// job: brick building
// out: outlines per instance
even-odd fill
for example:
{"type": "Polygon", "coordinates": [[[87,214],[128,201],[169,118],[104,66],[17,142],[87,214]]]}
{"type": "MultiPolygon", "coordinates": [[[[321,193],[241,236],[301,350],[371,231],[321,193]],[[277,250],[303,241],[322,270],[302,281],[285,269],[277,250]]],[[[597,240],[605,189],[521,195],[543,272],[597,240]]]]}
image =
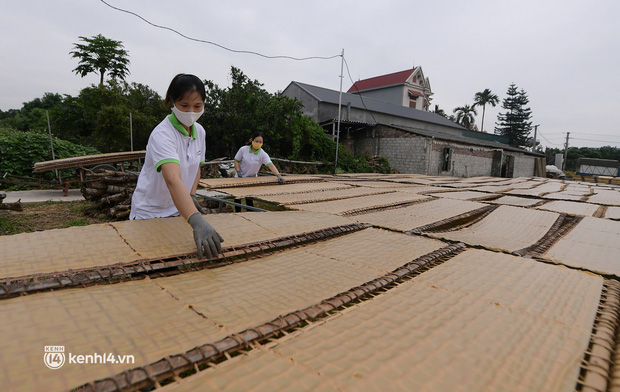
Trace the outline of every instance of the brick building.
{"type": "MultiPolygon", "coordinates": [[[[501,136],[469,130],[437,114],[382,101],[358,94],[342,93],[340,122],[340,141],[344,147],[355,154],[366,154],[385,157],[392,168],[402,173],[464,177],[482,176],[515,177],[544,176],[544,155],[513,147],[508,144],[508,139],[501,136]]],[[[297,82],[291,82],[281,95],[299,100],[303,105],[303,112],[322,126],[336,139],[340,92],[297,82]]]]}

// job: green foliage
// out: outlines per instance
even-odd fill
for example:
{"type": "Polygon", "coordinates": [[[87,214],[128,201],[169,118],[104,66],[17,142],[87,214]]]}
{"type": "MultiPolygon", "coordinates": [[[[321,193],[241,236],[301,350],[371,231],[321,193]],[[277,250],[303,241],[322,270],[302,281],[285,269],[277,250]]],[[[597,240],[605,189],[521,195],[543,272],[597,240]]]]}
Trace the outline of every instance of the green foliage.
{"type": "Polygon", "coordinates": [[[146,86],[138,83],[129,84],[125,82],[109,81],[104,87],[92,86],[82,89],[78,97],[46,93],[42,99],[38,98],[24,104],[23,108],[18,111],[0,112],[0,124],[19,130],[36,130],[47,133],[47,121],[45,111],[49,111],[52,133],[62,139],[95,148],[103,152],[129,151],[131,147],[130,120],[129,115],[132,115],[134,150],[141,150],[145,149],[151,131],[168,113],[163,104],[163,99],[155,92],[146,86]]]}
{"type": "Polygon", "coordinates": [[[522,89],[519,91],[514,83],[509,86],[507,93],[507,97],[502,102],[502,108],[508,111],[498,114],[498,121],[495,128],[495,133],[500,135],[509,137],[511,145],[518,147],[524,147],[528,145],[528,139],[531,129],[532,122],[530,121],[531,115],[531,109],[526,106],[529,102],[526,92],[522,89]]]}
{"type": "MultiPolygon", "coordinates": [[[[63,143],[75,143],[94,148],[102,152],[128,151],[130,147],[129,115],[132,115],[134,150],[145,150],[151,130],[162,121],[169,112],[164,106],[162,98],[147,86],[135,83],[129,84],[123,81],[110,80],[102,86],[90,86],[82,89],[77,97],[47,93],[41,98],[25,103],[22,110],[0,111],[0,124],[12,129],[8,134],[13,139],[16,135],[15,128],[25,132],[23,138],[41,137],[41,145],[26,154],[27,145],[35,140],[11,140],[13,153],[1,162],[0,169],[15,175],[30,175],[33,162],[51,160],[45,111],[49,111],[52,133],[63,143]]],[[[302,114],[301,102],[276,94],[272,94],[263,89],[260,82],[250,79],[239,69],[231,67],[232,86],[228,88],[221,88],[211,81],[205,81],[207,94],[206,113],[199,121],[207,131],[207,159],[234,156],[239,148],[246,143],[255,130],[265,133],[265,149],[271,156],[297,160],[335,162],[335,143],[317,123],[302,114]]],[[[348,172],[371,172],[376,165],[376,158],[369,164],[370,157],[356,157],[340,147],[338,161],[339,168],[348,172]]],[[[56,158],[85,155],[78,152],[62,155],[56,150],[56,158]]],[[[324,170],[333,171],[333,165],[326,165],[324,170]]],[[[55,149],[63,150],[55,140],[55,149]]]]}
{"type": "Polygon", "coordinates": [[[474,106],[482,106],[483,111],[482,114],[481,127],[480,131],[484,133],[484,121],[486,105],[488,104],[494,107],[498,104],[499,100],[498,96],[492,93],[490,89],[486,89],[481,92],[477,92],[474,97],[474,106]]]}
{"type": "MultiPolygon", "coordinates": [[[[565,167],[566,171],[577,171],[577,160],[580,158],[590,158],[614,160],[620,161],[620,151],[619,147],[605,146],[600,148],[580,147],[582,148],[573,147],[569,147],[565,167]]],[[[563,154],[565,150],[554,148],[547,148],[545,152],[547,159],[547,164],[554,164],[556,154],[563,154]]]]}
{"type": "Polygon", "coordinates": [[[89,221],[86,219],[82,218],[80,219],[76,219],[70,220],[62,224],[61,228],[65,228],[77,226],[85,226],[89,225],[89,221]]]}
{"type": "MultiPolygon", "coordinates": [[[[52,159],[49,135],[43,133],[31,132],[18,132],[11,129],[4,128],[0,130],[0,174],[8,173],[12,175],[34,177],[49,180],[53,179],[53,172],[38,173],[36,177],[32,170],[35,163],[50,160],[52,159]]],[[[90,155],[99,153],[96,149],[82,146],[54,137],[53,141],[55,157],[57,159],[79,156],[90,155]]]]}
{"type": "Polygon", "coordinates": [[[265,137],[265,150],[275,156],[288,156],[292,150],[293,128],[295,121],[301,117],[301,104],[297,101],[278,95],[271,94],[262,88],[262,84],[258,81],[249,79],[241,70],[231,66],[231,77],[232,83],[230,88],[223,89],[211,81],[205,81],[207,95],[206,106],[206,113],[199,121],[207,131],[207,155],[213,157],[234,156],[238,149],[248,141],[254,131],[264,132],[265,137]]]}
{"type": "Polygon", "coordinates": [[[472,130],[475,126],[475,120],[474,116],[477,115],[477,111],[475,109],[475,105],[470,106],[466,104],[461,107],[456,107],[453,111],[456,115],[456,122],[466,128],[472,130]]]}
{"type": "MultiPolygon", "coordinates": [[[[300,102],[278,94],[272,94],[263,89],[260,82],[250,79],[239,69],[231,66],[231,88],[223,89],[211,81],[204,81],[207,93],[206,113],[199,121],[207,130],[207,157],[233,157],[239,148],[248,141],[254,131],[262,131],[265,136],[265,149],[271,156],[297,160],[335,162],[335,143],[317,123],[302,114],[302,107],[300,102]]],[[[363,157],[356,157],[340,147],[338,160],[340,169],[350,172],[371,172],[372,168],[363,157]]]]}
{"type": "Polygon", "coordinates": [[[108,72],[113,79],[119,79],[124,80],[125,76],[129,74],[128,66],[129,64],[128,53],[123,47],[122,42],[106,38],[100,34],[89,38],[80,36],[79,39],[86,43],[74,43],[74,50],[70,52],[73,58],[80,58],[79,65],[73,71],[77,74],[83,77],[91,73],[98,73],[100,77],[99,87],[103,86],[105,73],[108,72]]]}

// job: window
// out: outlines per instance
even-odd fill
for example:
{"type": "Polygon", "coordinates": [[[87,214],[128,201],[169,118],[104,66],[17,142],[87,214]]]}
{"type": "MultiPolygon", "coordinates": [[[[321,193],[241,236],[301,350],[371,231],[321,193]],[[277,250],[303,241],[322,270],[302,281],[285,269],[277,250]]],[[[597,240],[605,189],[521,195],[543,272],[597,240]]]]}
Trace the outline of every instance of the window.
{"type": "Polygon", "coordinates": [[[410,98],[409,103],[409,107],[412,108],[416,108],[416,101],[418,100],[410,98]]]}

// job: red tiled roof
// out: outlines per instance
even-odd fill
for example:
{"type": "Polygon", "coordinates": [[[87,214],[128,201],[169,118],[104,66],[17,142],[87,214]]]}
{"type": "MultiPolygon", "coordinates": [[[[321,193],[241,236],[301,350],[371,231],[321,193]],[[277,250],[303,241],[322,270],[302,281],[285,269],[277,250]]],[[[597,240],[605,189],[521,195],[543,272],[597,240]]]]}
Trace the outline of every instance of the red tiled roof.
{"type": "Polygon", "coordinates": [[[408,89],[409,94],[418,96],[422,97],[424,96],[423,94],[419,92],[414,90],[408,89]]]}
{"type": "Polygon", "coordinates": [[[360,91],[391,85],[404,83],[410,75],[414,72],[416,68],[411,69],[384,75],[362,80],[355,82],[351,88],[346,92],[350,93],[354,93],[360,91]]]}

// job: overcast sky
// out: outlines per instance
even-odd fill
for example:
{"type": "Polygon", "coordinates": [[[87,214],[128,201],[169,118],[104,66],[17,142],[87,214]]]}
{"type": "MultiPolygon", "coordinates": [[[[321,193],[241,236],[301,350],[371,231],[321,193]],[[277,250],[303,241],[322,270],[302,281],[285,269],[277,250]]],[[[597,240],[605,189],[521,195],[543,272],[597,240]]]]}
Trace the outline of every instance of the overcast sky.
{"type": "MultiPolygon", "coordinates": [[[[485,0],[408,1],[404,0],[224,1],[200,0],[105,0],[111,5],[139,14],[152,23],[169,27],[193,38],[214,42],[232,49],[252,51],[271,56],[282,55],[298,57],[339,55],[343,48],[352,79],[363,79],[421,66],[434,91],[433,102],[450,114],[455,107],[473,103],[474,94],[489,87],[502,101],[511,82],[529,95],[533,124],[540,124],[538,138],[544,146],[561,148],[569,131],[571,146],[620,146],[620,78],[617,73],[620,60],[620,1],[532,0],[513,1],[485,0]]],[[[79,64],[69,53],[80,36],[91,37],[100,33],[107,38],[122,41],[131,62],[127,81],[145,84],[163,96],[172,77],[179,72],[192,73],[228,88],[231,65],[238,67],[248,76],[261,82],[272,93],[283,90],[292,80],[339,90],[341,59],[299,61],[280,59],[267,59],[254,55],[233,53],[212,45],[188,40],[170,31],[153,27],[135,16],[112,9],[100,0],[21,0],[3,2],[0,29],[1,41],[0,110],[19,109],[23,103],[42,96],[46,92],[77,95],[82,88],[98,82],[98,74],[82,78],[71,71],[79,64]]],[[[492,133],[501,104],[487,109],[484,129],[492,133]]],[[[352,83],[345,68],[343,90],[348,90],[352,83]]],[[[482,114],[480,109],[477,121],[479,128],[482,114]]]]}

